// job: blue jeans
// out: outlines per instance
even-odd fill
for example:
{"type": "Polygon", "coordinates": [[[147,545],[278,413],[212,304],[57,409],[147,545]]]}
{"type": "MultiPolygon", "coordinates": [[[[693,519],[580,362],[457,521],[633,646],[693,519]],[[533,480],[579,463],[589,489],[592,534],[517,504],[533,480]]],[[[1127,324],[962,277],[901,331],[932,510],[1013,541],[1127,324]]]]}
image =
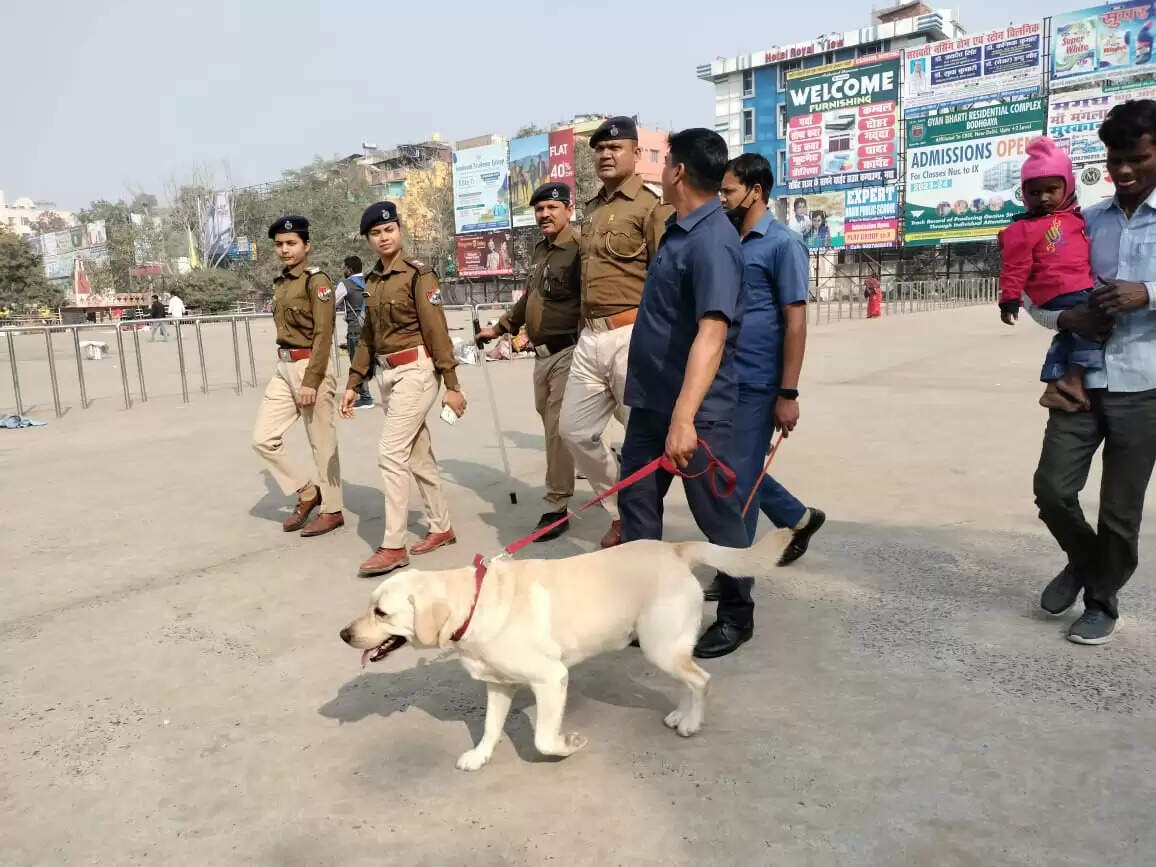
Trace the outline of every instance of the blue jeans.
{"type": "MultiPolygon", "coordinates": [[[[735,422],[736,449],[733,468],[738,478],[737,493],[740,505],[745,504],[753,485],[765,462],[768,446],[774,431],[774,410],[778,394],[777,386],[740,386],[738,406],[735,422]]],[[[750,541],[754,539],[760,510],[767,515],[776,527],[795,527],[803,517],[806,507],[769,474],[763,477],[758,491],[745,517],[746,530],[750,541]]]]}
{"type": "MultiPolygon", "coordinates": [[[[1070,366],[1077,366],[1087,370],[1101,369],[1104,365],[1103,343],[1088,339],[1072,332],[1060,331],[1053,339],[1047,352],[1041,373],[1041,382],[1052,382],[1063,378],[1070,366]]],[[[1046,311],[1068,310],[1089,299],[1091,295],[1091,289],[1064,294],[1040,306],[1046,311]]]]}
{"type": "MultiPolygon", "coordinates": [[[[735,493],[728,497],[715,497],[708,474],[695,479],[683,479],[683,487],[693,518],[701,531],[712,544],[745,549],[750,543],[741,518],[741,503],[735,493]]],[[[642,539],[661,539],[663,528],[663,501],[673,479],[672,474],[659,470],[618,493],[622,542],[642,539]]],[[[671,419],[669,415],[639,408],[631,408],[621,455],[621,477],[625,478],[663,453],[671,419]]],[[[753,602],[750,595],[753,578],[733,577],[720,572],[718,618],[746,626],[753,620],[753,602]]],[[[730,465],[736,456],[734,430],[731,420],[695,421],[698,437],[706,442],[717,458],[730,465]]],[[[699,448],[686,471],[693,473],[705,467],[709,459],[704,450],[699,448]]]]}

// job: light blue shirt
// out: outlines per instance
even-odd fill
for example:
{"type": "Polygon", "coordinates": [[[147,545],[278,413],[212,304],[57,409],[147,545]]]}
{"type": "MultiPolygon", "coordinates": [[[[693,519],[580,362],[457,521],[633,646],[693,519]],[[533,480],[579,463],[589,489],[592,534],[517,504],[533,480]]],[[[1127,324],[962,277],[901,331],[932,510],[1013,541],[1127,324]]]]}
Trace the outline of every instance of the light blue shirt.
{"type": "MultiPolygon", "coordinates": [[[[1097,203],[1083,211],[1091,244],[1092,275],[1143,283],[1147,288],[1149,299],[1148,308],[1117,314],[1112,332],[1105,345],[1105,368],[1089,371],[1085,377],[1085,387],[1091,389],[1107,388],[1110,392],[1136,392],[1156,389],[1156,190],[1134,212],[1129,220],[1114,199],[1097,203]]],[[[1028,313],[1041,324],[1054,330],[1060,313],[1032,307],[1028,313]]]]}

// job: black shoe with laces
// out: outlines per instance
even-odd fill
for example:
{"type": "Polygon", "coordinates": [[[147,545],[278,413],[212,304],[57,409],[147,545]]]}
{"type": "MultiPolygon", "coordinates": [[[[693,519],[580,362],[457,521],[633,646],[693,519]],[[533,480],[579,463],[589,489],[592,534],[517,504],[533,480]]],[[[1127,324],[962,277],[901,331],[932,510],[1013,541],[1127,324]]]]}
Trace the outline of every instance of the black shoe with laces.
{"type": "Polygon", "coordinates": [[[1052,579],[1041,594],[1040,606],[1044,611],[1053,616],[1059,616],[1067,612],[1076,602],[1083,585],[1082,581],[1076,576],[1074,571],[1069,564],[1052,579]]]}
{"type": "MultiPolygon", "coordinates": [[[[558,511],[560,512],[544,513],[535,528],[536,531],[547,526],[566,517],[567,511],[558,511]]],[[[568,520],[534,540],[537,542],[545,542],[559,537],[569,529],[569,522],[568,520]]]]}
{"type": "Polygon", "coordinates": [[[1091,608],[1086,610],[1071,626],[1067,636],[1069,640],[1075,643],[1087,645],[1101,645],[1109,642],[1116,628],[1117,620],[1101,609],[1091,608]]]}
{"type": "Polygon", "coordinates": [[[825,523],[826,515],[821,509],[811,508],[809,521],[803,528],[793,531],[792,537],[780,558],[777,566],[785,566],[798,560],[807,552],[811,538],[825,523]]]}
{"type": "Polygon", "coordinates": [[[717,620],[701,636],[695,646],[693,655],[698,658],[715,658],[727,655],[733,652],[753,636],[753,622],[743,626],[724,620],[717,620]]]}

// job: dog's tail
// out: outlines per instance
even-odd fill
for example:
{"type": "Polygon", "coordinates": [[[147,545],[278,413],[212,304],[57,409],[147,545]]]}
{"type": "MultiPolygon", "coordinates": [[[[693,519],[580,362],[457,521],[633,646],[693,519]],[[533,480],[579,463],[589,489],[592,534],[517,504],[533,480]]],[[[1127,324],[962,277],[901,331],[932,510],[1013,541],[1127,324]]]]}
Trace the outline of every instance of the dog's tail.
{"type": "Polygon", "coordinates": [[[685,562],[692,566],[705,565],[733,576],[766,578],[771,575],[791,539],[792,533],[790,529],[779,529],[766,534],[749,548],[731,548],[704,542],[683,542],[674,544],[675,553],[685,562]]]}

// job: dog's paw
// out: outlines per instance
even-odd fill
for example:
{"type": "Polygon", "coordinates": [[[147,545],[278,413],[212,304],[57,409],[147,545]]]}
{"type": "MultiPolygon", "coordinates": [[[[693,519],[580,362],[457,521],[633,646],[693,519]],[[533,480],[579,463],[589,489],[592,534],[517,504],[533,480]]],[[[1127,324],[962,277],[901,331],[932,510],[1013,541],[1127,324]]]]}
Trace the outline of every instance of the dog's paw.
{"type": "Polygon", "coordinates": [[[475,748],[464,753],[459,757],[456,763],[457,769],[465,771],[475,771],[483,767],[488,761],[491,754],[475,748]]]}
{"type": "Polygon", "coordinates": [[[688,737],[696,733],[701,729],[702,723],[701,718],[695,718],[695,714],[685,713],[680,709],[676,709],[667,715],[664,719],[664,724],[669,727],[676,730],[679,735],[684,737],[688,737]]]}

